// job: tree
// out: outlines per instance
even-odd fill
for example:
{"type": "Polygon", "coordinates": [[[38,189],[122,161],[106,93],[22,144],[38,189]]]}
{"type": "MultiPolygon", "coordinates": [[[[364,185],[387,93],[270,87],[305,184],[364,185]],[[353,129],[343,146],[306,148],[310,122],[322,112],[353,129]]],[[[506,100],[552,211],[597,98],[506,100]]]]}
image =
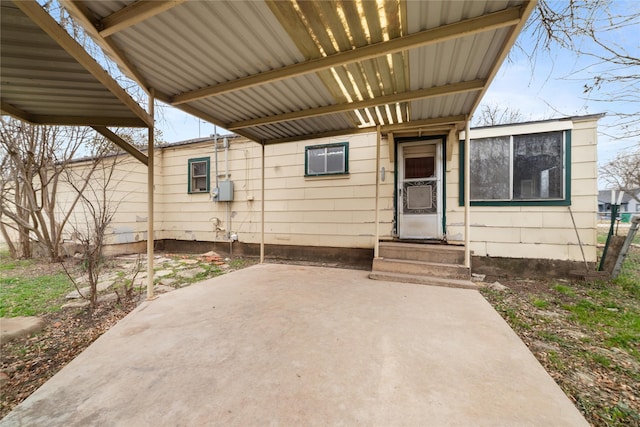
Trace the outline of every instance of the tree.
{"type": "Polygon", "coordinates": [[[76,168],[69,168],[65,169],[68,184],[72,187],[76,195],[80,197],[80,203],[77,210],[76,221],[72,221],[71,226],[75,240],[79,242],[82,248],[82,261],[88,277],[89,295],[80,295],[89,300],[91,308],[95,308],[97,304],[98,291],[97,287],[104,263],[103,250],[107,229],[111,222],[121,201],[113,200],[112,196],[114,187],[118,184],[113,178],[120,156],[116,155],[92,159],[88,165],[83,164],[76,168]],[[86,180],[86,170],[91,170],[91,180],[86,180]]]}
{"type": "Polygon", "coordinates": [[[604,165],[600,169],[600,176],[612,189],[621,190],[633,197],[636,201],[640,202],[640,147],[634,152],[630,153],[620,153],[615,158],[604,165]]]}
{"type": "Polygon", "coordinates": [[[473,126],[493,126],[503,124],[508,124],[522,122],[525,120],[524,116],[519,109],[515,109],[508,106],[502,106],[495,103],[490,103],[484,104],[484,103],[480,105],[479,111],[474,114],[473,121],[473,126]]]}
{"type": "Polygon", "coordinates": [[[51,260],[59,260],[64,228],[79,198],[73,199],[65,211],[58,210],[56,204],[57,191],[61,182],[62,173],[67,166],[87,143],[92,143],[97,150],[106,145],[105,141],[99,142],[94,133],[86,128],[38,126],[27,124],[4,116],[0,122],[0,163],[4,167],[0,189],[0,225],[3,235],[8,236],[8,229],[14,229],[19,237],[17,246],[10,244],[10,250],[14,256],[27,258],[33,256],[33,242],[38,242],[51,260]]]}
{"type": "Polygon", "coordinates": [[[640,27],[640,3],[633,1],[607,0],[539,0],[536,8],[524,31],[535,41],[533,47],[526,47],[519,41],[519,48],[528,55],[535,64],[536,56],[551,51],[556,47],[571,52],[579,58],[588,60],[585,67],[575,72],[579,74],[586,74],[583,93],[587,99],[603,103],[612,108],[607,114],[616,118],[614,133],[627,137],[635,137],[640,135],[640,52],[637,35],[640,27]]]}
{"type": "MultiPolygon", "coordinates": [[[[3,117],[0,121],[0,209],[0,231],[7,242],[12,256],[26,258],[33,257],[33,243],[37,244],[50,260],[57,261],[62,257],[62,245],[65,229],[76,207],[83,199],[82,193],[90,185],[93,174],[101,164],[103,158],[118,152],[117,147],[88,128],[72,127],[38,126],[3,117]],[[90,166],[84,169],[81,176],[71,176],[66,172],[70,165],[84,154],[90,157],[90,166]],[[77,190],[76,194],[62,205],[57,195],[61,185],[71,182],[77,190]],[[14,244],[11,238],[11,233],[19,236],[14,244]]],[[[140,146],[143,133],[137,130],[128,129],[120,133],[124,139],[140,146]]]]}

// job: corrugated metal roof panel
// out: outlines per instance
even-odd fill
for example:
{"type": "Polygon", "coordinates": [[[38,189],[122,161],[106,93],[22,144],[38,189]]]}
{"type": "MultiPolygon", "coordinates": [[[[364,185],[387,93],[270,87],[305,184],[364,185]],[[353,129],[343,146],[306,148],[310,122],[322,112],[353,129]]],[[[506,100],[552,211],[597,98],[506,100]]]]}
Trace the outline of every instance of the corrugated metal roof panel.
{"type": "Polygon", "coordinates": [[[258,117],[266,111],[271,115],[334,104],[332,98],[317,76],[313,75],[307,75],[254,88],[238,91],[231,94],[224,94],[216,97],[202,99],[191,104],[199,108],[218,108],[222,120],[227,123],[258,117]]]}
{"type": "MultiPolygon", "coordinates": [[[[358,2],[339,0],[333,2],[277,1],[246,1],[186,2],[114,33],[110,38],[148,87],[153,87],[160,98],[225,127],[240,122],[239,133],[263,141],[353,130],[363,127],[413,121],[470,115],[534,5],[528,0],[423,1],[385,0],[358,2]],[[424,90],[478,80],[486,82],[482,87],[475,87],[464,93],[455,92],[426,97],[424,90]],[[318,68],[312,66],[375,47],[375,54],[354,60],[340,61],[318,68]],[[237,85],[221,94],[214,91],[230,83],[237,85]],[[355,102],[373,100],[377,106],[358,106],[355,102]],[[305,65],[304,74],[291,74],[291,69],[305,65]],[[345,103],[354,103],[352,110],[337,112],[345,103]],[[451,34],[441,29],[448,24],[457,25],[451,34]],[[395,101],[385,101],[384,96],[403,95],[395,101]],[[437,33],[442,38],[430,43],[428,36],[437,33]],[[424,39],[418,44],[410,44],[416,34],[424,39]],[[385,47],[397,42],[403,43],[393,51],[385,47]],[[240,86],[247,78],[252,79],[250,86],[240,86]],[[418,90],[423,99],[415,99],[418,90]]],[[[102,20],[132,2],[105,0],[85,3],[94,16],[102,20]]]]}
{"type": "Polygon", "coordinates": [[[151,18],[112,36],[113,40],[122,48],[133,65],[137,67],[151,86],[163,92],[175,94],[250,75],[302,61],[302,57],[264,2],[195,1],[186,3],[167,12],[151,18]]]}
{"type": "Polygon", "coordinates": [[[334,114],[310,119],[278,123],[267,126],[258,126],[249,130],[261,135],[262,139],[270,140],[271,139],[288,138],[294,135],[311,135],[326,132],[330,130],[342,130],[347,131],[353,128],[353,124],[349,120],[344,120],[345,114],[334,114]]]}
{"type": "Polygon", "coordinates": [[[1,98],[4,111],[37,122],[50,122],[59,123],[68,120],[70,124],[104,124],[104,118],[112,118],[114,125],[128,123],[143,127],[145,123],[111,92],[17,7],[13,3],[2,1],[0,32],[2,43],[0,54],[1,98]]]}

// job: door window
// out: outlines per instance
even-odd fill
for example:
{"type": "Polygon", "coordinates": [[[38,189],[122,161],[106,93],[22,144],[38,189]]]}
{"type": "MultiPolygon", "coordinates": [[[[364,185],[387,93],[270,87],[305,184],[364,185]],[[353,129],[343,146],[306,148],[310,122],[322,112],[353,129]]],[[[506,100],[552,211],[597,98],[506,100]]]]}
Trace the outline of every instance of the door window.
{"type": "Polygon", "coordinates": [[[413,179],[426,178],[434,176],[435,170],[434,157],[430,156],[431,157],[420,157],[406,158],[404,172],[405,170],[405,179],[413,179]]]}

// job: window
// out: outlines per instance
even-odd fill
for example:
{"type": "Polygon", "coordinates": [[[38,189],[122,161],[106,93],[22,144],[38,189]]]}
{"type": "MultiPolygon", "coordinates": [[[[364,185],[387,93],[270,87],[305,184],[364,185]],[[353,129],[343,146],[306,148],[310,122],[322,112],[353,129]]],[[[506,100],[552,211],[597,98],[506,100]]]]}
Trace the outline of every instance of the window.
{"type": "Polygon", "coordinates": [[[534,199],[564,199],[563,184],[563,139],[561,131],[531,135],[518,135],[513,137],[513,199],[521,200],[534,199]]]}
{"type": "MultiPolygon", "coordinates": [[[[555,131],[543,133],[503,136],[477,139],[472,139],[470,149],[470,176],[471,180],[470,191],[472,204],[479,205],[523,204],[569,204],[570,183],[569,166],[570,131],[555,131]]],[[[461,156],[461,177],[463,178],[463,156],[461,156]]],[[[461,189],[461,204],[465,203],[461,189]]]]}
{"type": "Polygon", "coordinates": [[[413,157],[405,158],[404,173],[405,179],[418,179],[423,178],[434,177],[435,172],[434,156],[428,157],[413,157]]]}
{"type": "Polygon", "coordinates": [[[510,192],[510,137],[487,138],[478,140],[471,140],[470,151],[471,160],[470,165],[471,187],[471,200],[508,200],[510,192]]]}
{"type": "Polygon", "coordinates": [[[188,160],[188,193],[208,193],[210,189],[210,160],[207,156],[206,158],[197,158],[188,160]]]}
{"type": "Polygon", "coordinates": [[[305,148],[305,176],[333,175],[334,174],[348,174],[348,142],[324,145],[310,146],[305,148]]]}

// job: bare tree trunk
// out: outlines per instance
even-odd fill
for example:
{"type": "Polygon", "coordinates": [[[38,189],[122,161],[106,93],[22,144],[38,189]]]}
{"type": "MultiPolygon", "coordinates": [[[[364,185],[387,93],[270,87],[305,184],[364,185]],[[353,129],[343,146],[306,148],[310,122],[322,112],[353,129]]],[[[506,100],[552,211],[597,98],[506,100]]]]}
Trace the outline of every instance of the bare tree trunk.
{"type": "Polygon", "coordinates": [[[115,156],[110,160],[105,158],[94,161],[90,168],[94,177],[90,183],[85,181],[83,187],[76,186],[72,171],[67,171],[69,183],[81,197],[81,206],[84,212],[84,222],[82,226],[74,225],[74,233],[80,241],[84,250],[84,260],[88,274],[90,291],[89,300],[92,308],[97,307],[97,286],[103,265],[103,248],[107,229],[121,201],[112,200],[112,189],[118,184],[113,182],[113,175],[119,159],[115,156]]]}
{"type": "MultiPolygon", "coordinates": [[[[57,205],[60,177],[83,145],[91,147],[98,158],[107,154],[108,143],[102,138],[96,139],[93,133],[87,129],[34,126],[3,118],[0,129],[0,154],[4,167],[0,174],[2,189],[0,196],[0,212],[3,216],[5,225],[9,220],[18,231],[19,253],[20,257],[33,257],[32,245],[35,241],[46,250],[47,256],[52,262],[60,259],[65,227],[81,197],[78,193],[62,211],[57,205]]],[[[85,189],[96,166],[80,177],[75,178],[81,180],[79,185],[80,191],[85,189]]]]}
{"type": "Polygon", "coordinates": [[[6,227],[4,223],[0,220],[0,232],[2,235],[4,240],[7,245],[11,258],[17,258],[17,252],[16,248],[9,235],[6,229],[6,227]]]}

